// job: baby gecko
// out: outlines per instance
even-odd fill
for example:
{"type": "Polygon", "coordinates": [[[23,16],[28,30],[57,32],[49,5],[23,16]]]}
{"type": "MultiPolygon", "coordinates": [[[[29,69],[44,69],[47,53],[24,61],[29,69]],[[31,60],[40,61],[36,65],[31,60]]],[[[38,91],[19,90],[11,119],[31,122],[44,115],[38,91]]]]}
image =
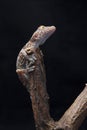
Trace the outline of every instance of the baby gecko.
{"type": "Polygon", "coordinates": [[[19,53],[18,57],[17,58],[16,66],[17,70],[16,71],[19,77],[23,84],[24,85],[26,85],[27,80],[28,82],[29,77],[29,73],[35,70],[35,65],[34,65],[36,60],[38,59],[35,57],[34,51],[35,52],[37,48],[39,48],[40,45],[44,44],[45,41],[55,32],[56,28],[55,26],[41,26],[37,28],[37,29],[32,36],[29,41],[22,49],[19,53]]]}

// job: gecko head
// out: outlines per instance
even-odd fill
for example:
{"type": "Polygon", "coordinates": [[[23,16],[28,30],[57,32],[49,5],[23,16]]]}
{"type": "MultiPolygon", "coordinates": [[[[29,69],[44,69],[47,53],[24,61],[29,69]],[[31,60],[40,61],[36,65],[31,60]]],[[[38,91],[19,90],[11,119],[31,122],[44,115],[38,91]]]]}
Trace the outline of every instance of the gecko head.
{"type": "Polygon", "coordinates": [[[56,28],[55,26],[43,26],[43,25],[39,27],[38,28],[35,32],[31,38],[31,42],[34,42],[36,44],[37,48],[38,46],[43,44],[51,35],[55,32],[56,28]]]}

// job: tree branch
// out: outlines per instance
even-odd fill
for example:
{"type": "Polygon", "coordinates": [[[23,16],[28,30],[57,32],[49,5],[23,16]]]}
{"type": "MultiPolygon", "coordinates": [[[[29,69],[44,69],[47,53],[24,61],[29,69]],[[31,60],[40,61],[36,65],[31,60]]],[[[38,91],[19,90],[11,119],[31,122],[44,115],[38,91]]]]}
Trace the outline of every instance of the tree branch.
{"type": "Polygon", "coordinates": [[[85,88],[68,110],[65,113],[61,118],[59,121],[54,121],[51,117],[49,111],[49,106],[48,101],[49,97],[46,88],[46,79],[44,65],[43,59],[43,55],[39,48],[39,44],[40,46],[44,40],[45,41],[55,30],[55,27],[53,26],[50,27],[40,26],[33,35],[30,40],[23,48],[20,52],[17,59],[17,65],[16,63],[17,69],[16,71],[20,79],[24,86],[26,86],[27,89],[30,94],[30,96],[32,103],[32,108],[33,110],[36,127],[37,130],[78,130],[79,127],[86,116],[87,114],[87,85],[85,88]]]}
{"type": "Polygon", "coordinates": [[[63,128],[65,130],[66,130],[67,127],[69,130],[78,130],[78,129],[81,125],[83,121],[87,115],[87,84],[85,88],[81,93],[76,99],[72,105],[70,107],[65,113],[62,117],[58,122],[55,123],[57,123],[56,126],[58,123],[58,128],[60,125],[62,129],[63,128]]]}
{"type": "Polygon", "coordinates": [[[51,119],[49,112],[49,108],[48,101],[49,97],[47,93],[46,86],[46,81],[44,67],[42,56],[39,49],[35,52],[35,58],[36,56],[37,60],[35,64],[36,67],[34,72],[30,73],[29,86],[27,86],[28,91],[29,91],[32,103],[33,113],[34,111],[34,116],[36,124],[36,126],[37,130],[48,130],[48,126],[47,126],[50,120],[51,121],[52,121],[52,117],[51,119]]]}

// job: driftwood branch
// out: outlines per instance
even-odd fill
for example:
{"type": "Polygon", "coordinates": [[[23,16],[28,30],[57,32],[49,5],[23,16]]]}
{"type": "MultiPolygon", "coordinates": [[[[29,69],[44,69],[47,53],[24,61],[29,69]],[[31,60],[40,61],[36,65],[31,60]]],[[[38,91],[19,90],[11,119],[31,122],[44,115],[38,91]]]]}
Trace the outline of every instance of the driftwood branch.
{"type": "Polygon", "coordinates": [[[81,125],[83,121],[87,115],[87,85],[85,88],[76,99],[72,105],[70,107],[65,113],[62,117],[57,123],[63,130],[78,130],[78,129],[81,125]]]}
{"type": "MultiPolygon", "coordinates": [[[[37,130],[78,130],[79,126],[81,126],[82,121],[84,120],[87,114],[87,85],[85,88],[77,98],[71,106],[65,113],[61,118],[59,121],[54,121],[51,117],[49,111],[49,106],[48,102],[49,98],[46,88],[46,80],[44,64],[43,59],[43,55],[41,51],[40,50],[38,45],[35,45],[39,42],[39,45],[41,44],[43,38],[44,39],[46,40],[44,36],[46,34],[48,36],[48,33],[46,33],[48,30],[48,27],[41,26],[33,35],[29,42],[26,44],[20,52],[17,59],[17,68],[16,72],[17,72],[20,79],[23,84],[24,85],[25,85],[27,89],[30,94],[31,102],[32,100],[32,105],[34,116],[36,127],[37,130]],[[40,43],[39,40],[37,43],[37,39],[39,39],[41,40],[40,43]],[[43,31],[45,33],[44,35],[40,35],[42,34],[43,31]],[[45,32],[44,30],[45,27],[45,32]],[[38,31],[39,29],[39,33],[38,31]]],[[[50,34],[52,34],[53,26],[52,26],[50,31],[48,32],[51,32],[50,34]]],[[[46,38],[48,38],[47,36],[46,38]]]]}

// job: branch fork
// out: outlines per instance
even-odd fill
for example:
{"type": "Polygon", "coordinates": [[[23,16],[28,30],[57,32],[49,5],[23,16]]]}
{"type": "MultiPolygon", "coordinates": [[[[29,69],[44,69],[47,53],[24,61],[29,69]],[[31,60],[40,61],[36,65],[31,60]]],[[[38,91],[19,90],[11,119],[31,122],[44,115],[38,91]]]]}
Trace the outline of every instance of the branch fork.
{"type": "Polygon", "coordinates": [[[17,56],[17,61],[16,65],[17,69],[16,71],[18,75],[20,80],[27,89],[27,90],[30,94],[31,101],[32,103],[32,107],[34,115],[36,130],[78,130],[86,116],[87,116],[87,83],[84,89],[76,99],[74,102],[64,114],[59,121],[54,121],[49,112],[49,106],[48,99],[49,101],[49,96],[47,92],[46,85],[46,77],[44,65],[43,56],[42,52],[39,47],[41,45],[53,34],[56,29],[54,26],[40,26],[34,33],[28,43],[23,47],[19,53],[18,58],[17,56]]]}

